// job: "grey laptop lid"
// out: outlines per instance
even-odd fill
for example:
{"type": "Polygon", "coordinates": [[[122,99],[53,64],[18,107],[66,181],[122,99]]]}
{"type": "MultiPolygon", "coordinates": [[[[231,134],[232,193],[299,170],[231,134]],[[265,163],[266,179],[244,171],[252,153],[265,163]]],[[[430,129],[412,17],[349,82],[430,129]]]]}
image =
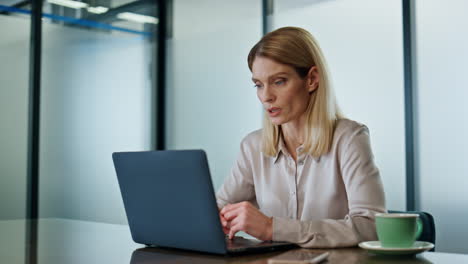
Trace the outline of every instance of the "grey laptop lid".
{"type": "MultiPolygon", "coordinates": [[[[180,150],[174,151],[120,152],[112,155],[133,240],[137,243],[223,254],[228,253],[225,237],[219,219],[216,201],[205,152],[201,150],[180,150]]],[[[251,244],[252,248],[269,246],[265,243],[251,244]]],[[[239,251],[243,251],[239,245],[232,247],[239,251]]],[[[280,246],[285,243],[281,243],[274,246],[280,246]]]]}

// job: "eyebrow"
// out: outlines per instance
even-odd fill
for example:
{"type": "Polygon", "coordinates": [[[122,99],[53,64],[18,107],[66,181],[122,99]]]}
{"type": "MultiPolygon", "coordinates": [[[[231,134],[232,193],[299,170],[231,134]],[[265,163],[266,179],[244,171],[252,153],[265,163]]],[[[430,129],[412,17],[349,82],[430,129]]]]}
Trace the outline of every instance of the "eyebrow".
{"type": "MultiPolygon", "coordinates": [[[[267,78],[269,79],[269,80],[277,76],[278,75],[284,74],[287,75],[289,74],[286,72],[279,72],[274,74],[273,74],[267,78]]],[[[252,77],[252,81],[260,81],[257,79],[252,77]]]]}

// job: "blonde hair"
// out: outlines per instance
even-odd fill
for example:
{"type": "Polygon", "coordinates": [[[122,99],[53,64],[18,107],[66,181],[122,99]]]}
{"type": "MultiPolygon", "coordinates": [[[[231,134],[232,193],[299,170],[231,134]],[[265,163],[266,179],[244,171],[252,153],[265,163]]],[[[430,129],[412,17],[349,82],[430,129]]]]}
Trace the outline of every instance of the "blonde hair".
{"type": "MultiPolygon", "coordinates": [[[[311,67],[316,66],[319,76],[319,84],[315,91],[311,94],[306,112],[306,122],[304,134],[303,152],[308,153],[314,157],[318,157],[325,154],[330,150],[336,123],[342,116],[332,89],[325,59],[318,43],[310,33],[302,28],[294,27],[283,27],[269,33],[264,36],[250,51],[248,57],[248,64],[251,71],[254,60],[258,56],[269,58],[279,63],[292,66],[301,78],[306,78],[311,67]]],[[[278,154],[278,143],[282,134],[280,125],[273,125],[265,111],[263,124],[262,141],[262,150],[265,155],[274,156],[278,154]]]]}

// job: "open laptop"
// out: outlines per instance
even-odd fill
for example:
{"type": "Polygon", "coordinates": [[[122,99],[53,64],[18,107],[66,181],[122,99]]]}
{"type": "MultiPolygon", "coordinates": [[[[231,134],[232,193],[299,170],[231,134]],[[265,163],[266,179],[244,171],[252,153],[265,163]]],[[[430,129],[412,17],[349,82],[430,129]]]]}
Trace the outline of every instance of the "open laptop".
{"type": "Polygon", "coordinates": [[[292,243],[266,242],[238,237],[232,240],[227,239],[222,230],[216,200],[205,152],[201,150],[175,150],[171,151],[119,152],[112,155],[132,237],[135,242],[149,246],[154,246],[175,248],[221,254],[255,251],[267,251],[294,247],[292,243]]]}

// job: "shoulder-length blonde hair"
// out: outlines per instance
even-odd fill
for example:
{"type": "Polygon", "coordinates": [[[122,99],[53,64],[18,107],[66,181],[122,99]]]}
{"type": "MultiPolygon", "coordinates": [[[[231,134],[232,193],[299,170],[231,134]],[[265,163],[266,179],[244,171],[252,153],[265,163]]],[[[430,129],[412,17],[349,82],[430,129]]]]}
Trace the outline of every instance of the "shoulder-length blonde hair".
{"type": "MultiPolygon", "coordinates": [[[[342,117],[333,92],[324,56],[317,42],[309,32],[301,28],[293,27],[283,27],[269,33],[264,36],[250,51],[248,57],[248,65],[251,71],[254,60],[258,56],[269,58],[279,63],[285,64],[293,67],[301,78],[306,78],[311,67],[316,66],[319,77],[319,84],[315,91],[311,94],[308,106],[306,112],[306,122],[304,134],[303,152],[308,153],[314,157],[318,157],[325,154],[330,150],[333,138],[333,135],[337,120],[342,117]]],[[[278,152],[278,143],[282,133],[280,125],[273,125],[265,111],[263,125],[263,132],[262,149],[264,154],[270,156],[275,156],[278,152]]]]}

